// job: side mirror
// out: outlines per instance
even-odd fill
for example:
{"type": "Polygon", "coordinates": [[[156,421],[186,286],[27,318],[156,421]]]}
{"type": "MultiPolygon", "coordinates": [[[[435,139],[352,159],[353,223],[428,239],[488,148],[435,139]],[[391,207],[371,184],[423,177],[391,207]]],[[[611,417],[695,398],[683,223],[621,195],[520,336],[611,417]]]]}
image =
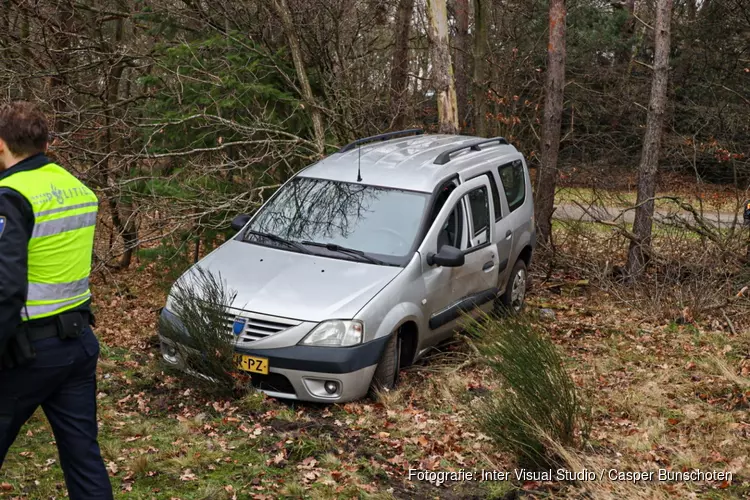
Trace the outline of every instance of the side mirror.
{"type": "Polygon", "coordinates": [[[244,214],[240,214],[233,219],[231,223],[231,228],[236,231],[240,231],[247,223],[250,219],[250,215],[244,214]]]}
{"type": "Polygon", "coordinates": [[[465,257],[463,252],[458,248],[448,245],[442,246],[437,254],[431,253],[427,254],[426,258],[428,265],[435,265],[445,267],[459,267],[465,264],[465,257]]]}

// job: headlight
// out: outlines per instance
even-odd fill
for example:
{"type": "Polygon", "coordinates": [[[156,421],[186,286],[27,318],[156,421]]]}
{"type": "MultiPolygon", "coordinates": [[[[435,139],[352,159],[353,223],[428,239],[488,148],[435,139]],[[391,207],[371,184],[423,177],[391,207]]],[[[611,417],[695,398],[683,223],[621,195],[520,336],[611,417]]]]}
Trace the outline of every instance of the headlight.
{"type": "Polygon", "coordinates": [[[299,343],[305,345],[336,347],[343,347],[361,344],[364,336],[364,326],[362,322],[358,320],[329,320],[321,323],[299,343]]]}

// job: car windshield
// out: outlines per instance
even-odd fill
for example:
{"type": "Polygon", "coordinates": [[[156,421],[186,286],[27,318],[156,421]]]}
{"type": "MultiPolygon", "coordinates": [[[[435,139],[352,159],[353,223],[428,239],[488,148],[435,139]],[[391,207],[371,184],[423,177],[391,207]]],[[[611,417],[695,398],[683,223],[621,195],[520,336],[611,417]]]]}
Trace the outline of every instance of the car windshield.
{"type": "Polygon", "coordinates": [[[285,186],[258,214],[249,227],[246,239],[266,245],[270,239],[257,236],[264,233],[293,242],[306,244],[307,248],[317,253],[331,251],[333,257],[352,259],[357,257],[354,252],[345,253],[335,249],[334,245],[345,249],[359,251],[390,263],[397,263],[410,253],[419,228],[429,195],[424,193],[303,177],[297,177],[285,186]]]}

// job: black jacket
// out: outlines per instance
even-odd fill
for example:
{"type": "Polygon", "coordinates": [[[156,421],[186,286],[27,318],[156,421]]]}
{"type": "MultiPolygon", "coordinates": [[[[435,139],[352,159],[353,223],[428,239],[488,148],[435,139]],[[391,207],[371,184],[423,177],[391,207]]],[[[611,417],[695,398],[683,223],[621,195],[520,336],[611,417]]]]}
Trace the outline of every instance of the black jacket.
{"type": "MultiPolygon", "coordinates": [[[[22,312],[28,292],[28,247],[35,221],[32,207],[25,197],[13,189],[6,187],[0,187],[0,218],[4,218],[0,231],[0,352],[9,338],[13,336],[21,322],[22,312]]],[[[33,170],[44,166],[52,162],[43,154],[37,154],[21,161],[7,170],[0,172],[0,180],[19,172],[33,170]]],[[[88,303],[80,309],[88,310],[88,303]]]]}

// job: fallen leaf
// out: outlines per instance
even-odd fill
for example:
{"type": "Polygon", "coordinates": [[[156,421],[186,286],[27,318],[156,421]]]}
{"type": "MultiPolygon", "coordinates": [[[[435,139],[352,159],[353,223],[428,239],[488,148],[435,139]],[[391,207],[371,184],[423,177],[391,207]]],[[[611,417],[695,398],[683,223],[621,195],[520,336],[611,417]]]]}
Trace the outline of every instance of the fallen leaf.
{"type": "Polygon", "coordinates": [[[186,469],[182,474],[180,477],[180,480],[185,481],[192,481],[196,479],[195,475],[190,469],[186,469]]]}

